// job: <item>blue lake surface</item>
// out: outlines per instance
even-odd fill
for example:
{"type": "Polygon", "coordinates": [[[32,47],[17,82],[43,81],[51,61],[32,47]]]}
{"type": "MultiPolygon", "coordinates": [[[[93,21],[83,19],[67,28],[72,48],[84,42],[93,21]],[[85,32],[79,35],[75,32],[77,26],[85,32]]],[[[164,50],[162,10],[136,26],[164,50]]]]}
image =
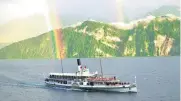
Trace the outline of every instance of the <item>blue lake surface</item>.
{"type": "MultiPolygon", "coordinates": [[[[61,64],[60,60],[0,60],[0,101],[180,101],[180,57],[139,57],[135,58],[129,57],[124,58],[106,58],[102,60],[103,74],[112,76],[115,75],[123,81],[127,81],[134,82],[134,76],[138,77],[137,78],[138,93],[119,93],[97,92],[93,92],[73,91],[68,89],[52,88],[48,88],[44,83],[44,78],[51,72],[61,72],[61,64]]],[[[82,64],[86,64],[86,65],[90,70],[92,72],[98,71],[100,74],[100,66],[99,59],[90,58],[81,59],[82,64]]],[[[64,72],[73,72],[73,73],[77,70],[77,66],[76,59],[64,59],[63,62],[64,72]]]]}

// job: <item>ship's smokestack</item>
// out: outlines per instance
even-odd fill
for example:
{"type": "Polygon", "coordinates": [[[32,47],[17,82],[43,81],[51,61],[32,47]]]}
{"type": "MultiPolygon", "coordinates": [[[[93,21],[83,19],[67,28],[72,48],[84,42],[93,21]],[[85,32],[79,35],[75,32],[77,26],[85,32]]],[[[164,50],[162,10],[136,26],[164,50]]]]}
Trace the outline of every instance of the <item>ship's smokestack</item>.
{"type": "Polygon", "coordinates": [[[77,63],[79,67],[81,64],[81,63],[80,59],[77,59],[77,63]]]}
{"type": "Polygon", "coordinates": [[[78,71],[81,72],[82,72],[82,68],[80,59],[77,59],[78,71]]]}

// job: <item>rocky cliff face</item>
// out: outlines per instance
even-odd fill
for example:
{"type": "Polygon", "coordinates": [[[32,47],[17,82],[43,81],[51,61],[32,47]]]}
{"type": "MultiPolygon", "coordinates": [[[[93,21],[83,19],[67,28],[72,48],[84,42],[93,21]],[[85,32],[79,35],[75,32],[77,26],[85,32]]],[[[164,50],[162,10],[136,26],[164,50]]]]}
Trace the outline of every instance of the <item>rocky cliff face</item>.
{"type": "Polygon", "coordinates": [[[145,19],[141,21],[139,21],[135,24],[133,29],[131,29],[132,31],[128,38],[128,41],[126,42],[124,54],[125,56],[129,55],[130,56],[162,56],[179,55],[179,47],[180,37],[179,32],[180,34],[180,19],[174,16],[168,15],[169,16],[153,17],[151,18],[153,19],[145,19]]]}

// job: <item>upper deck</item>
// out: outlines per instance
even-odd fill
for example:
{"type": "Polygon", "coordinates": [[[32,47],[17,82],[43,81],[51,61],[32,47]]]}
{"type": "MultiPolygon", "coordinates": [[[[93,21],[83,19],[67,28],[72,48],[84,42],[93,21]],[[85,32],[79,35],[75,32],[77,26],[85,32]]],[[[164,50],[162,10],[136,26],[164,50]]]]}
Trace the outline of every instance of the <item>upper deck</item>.
{"type": "Polygon", "coordinates": [[[48,75],[61,76],[84,76],[89,77],[96,76],[96,73],[81,73],[83,74],[79,73],[51,73],[48,75]]]}

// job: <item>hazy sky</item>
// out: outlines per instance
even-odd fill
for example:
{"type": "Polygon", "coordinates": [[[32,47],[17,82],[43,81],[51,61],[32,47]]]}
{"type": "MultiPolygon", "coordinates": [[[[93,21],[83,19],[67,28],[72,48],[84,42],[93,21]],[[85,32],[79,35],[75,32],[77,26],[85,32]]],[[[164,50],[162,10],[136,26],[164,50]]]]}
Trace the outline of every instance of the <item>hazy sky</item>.
{"type": "MultiPolygon", "coordinates": [[[[50,6],[56,6],[61,14],[61,15],[70,14],[76,14],[84,16],[95,16],[99,15],[100,17],[103,16],[112,16],[110,15],[116,16],[117,12],[121,12],[122,14],[123,9],[126,13],[134,15],[134,10],[136,14],[137,13],[146,12],[146,10],[153,9],[162,5],[172,4],[176,5],[180,5],[179,0],[122,0],[124,1],[118,0],[56,0],[48,0],[49,7],[50,6]],[[117,7],[120,8],[117,6],[123,6],[124,8],[118,10],[117,7]],[[118,4],[119,1],[123,2],[121,3],[123,4],[118,4]]],[[[45,0],[0,0],[0,24],[16,18],[23,17],[31,15],[35,13],[43,14],[45,10],[45,0]]]]}
{"type": "Polygon", "coordinates": [[[60,28],[61,25],[66,23],[67,25],[76,23],[79,20],[86,20],[90,18],[93,19],[100,21],[113,22],[119,22],[123,21],[126,17],[134,17],[143,14],[147,13],[147,12],[155,9],[163,5],[178,5],[180,4],[179,0],[46,0],[0,0],[0,43],[5,43],[14,42],[18,41],[41,34],[55,28],[60,28]],[[9,23],[6,25],[2,25],[14,19],[14,23],[9,23]],[[28,21],[25,20],[25,21],[21,18],[28,18],[28,21]],[[49,11],[51,11],[51,14],[48,14],[49,11]],[[19,19],[21,20],[16,20],[19,19]]]}

